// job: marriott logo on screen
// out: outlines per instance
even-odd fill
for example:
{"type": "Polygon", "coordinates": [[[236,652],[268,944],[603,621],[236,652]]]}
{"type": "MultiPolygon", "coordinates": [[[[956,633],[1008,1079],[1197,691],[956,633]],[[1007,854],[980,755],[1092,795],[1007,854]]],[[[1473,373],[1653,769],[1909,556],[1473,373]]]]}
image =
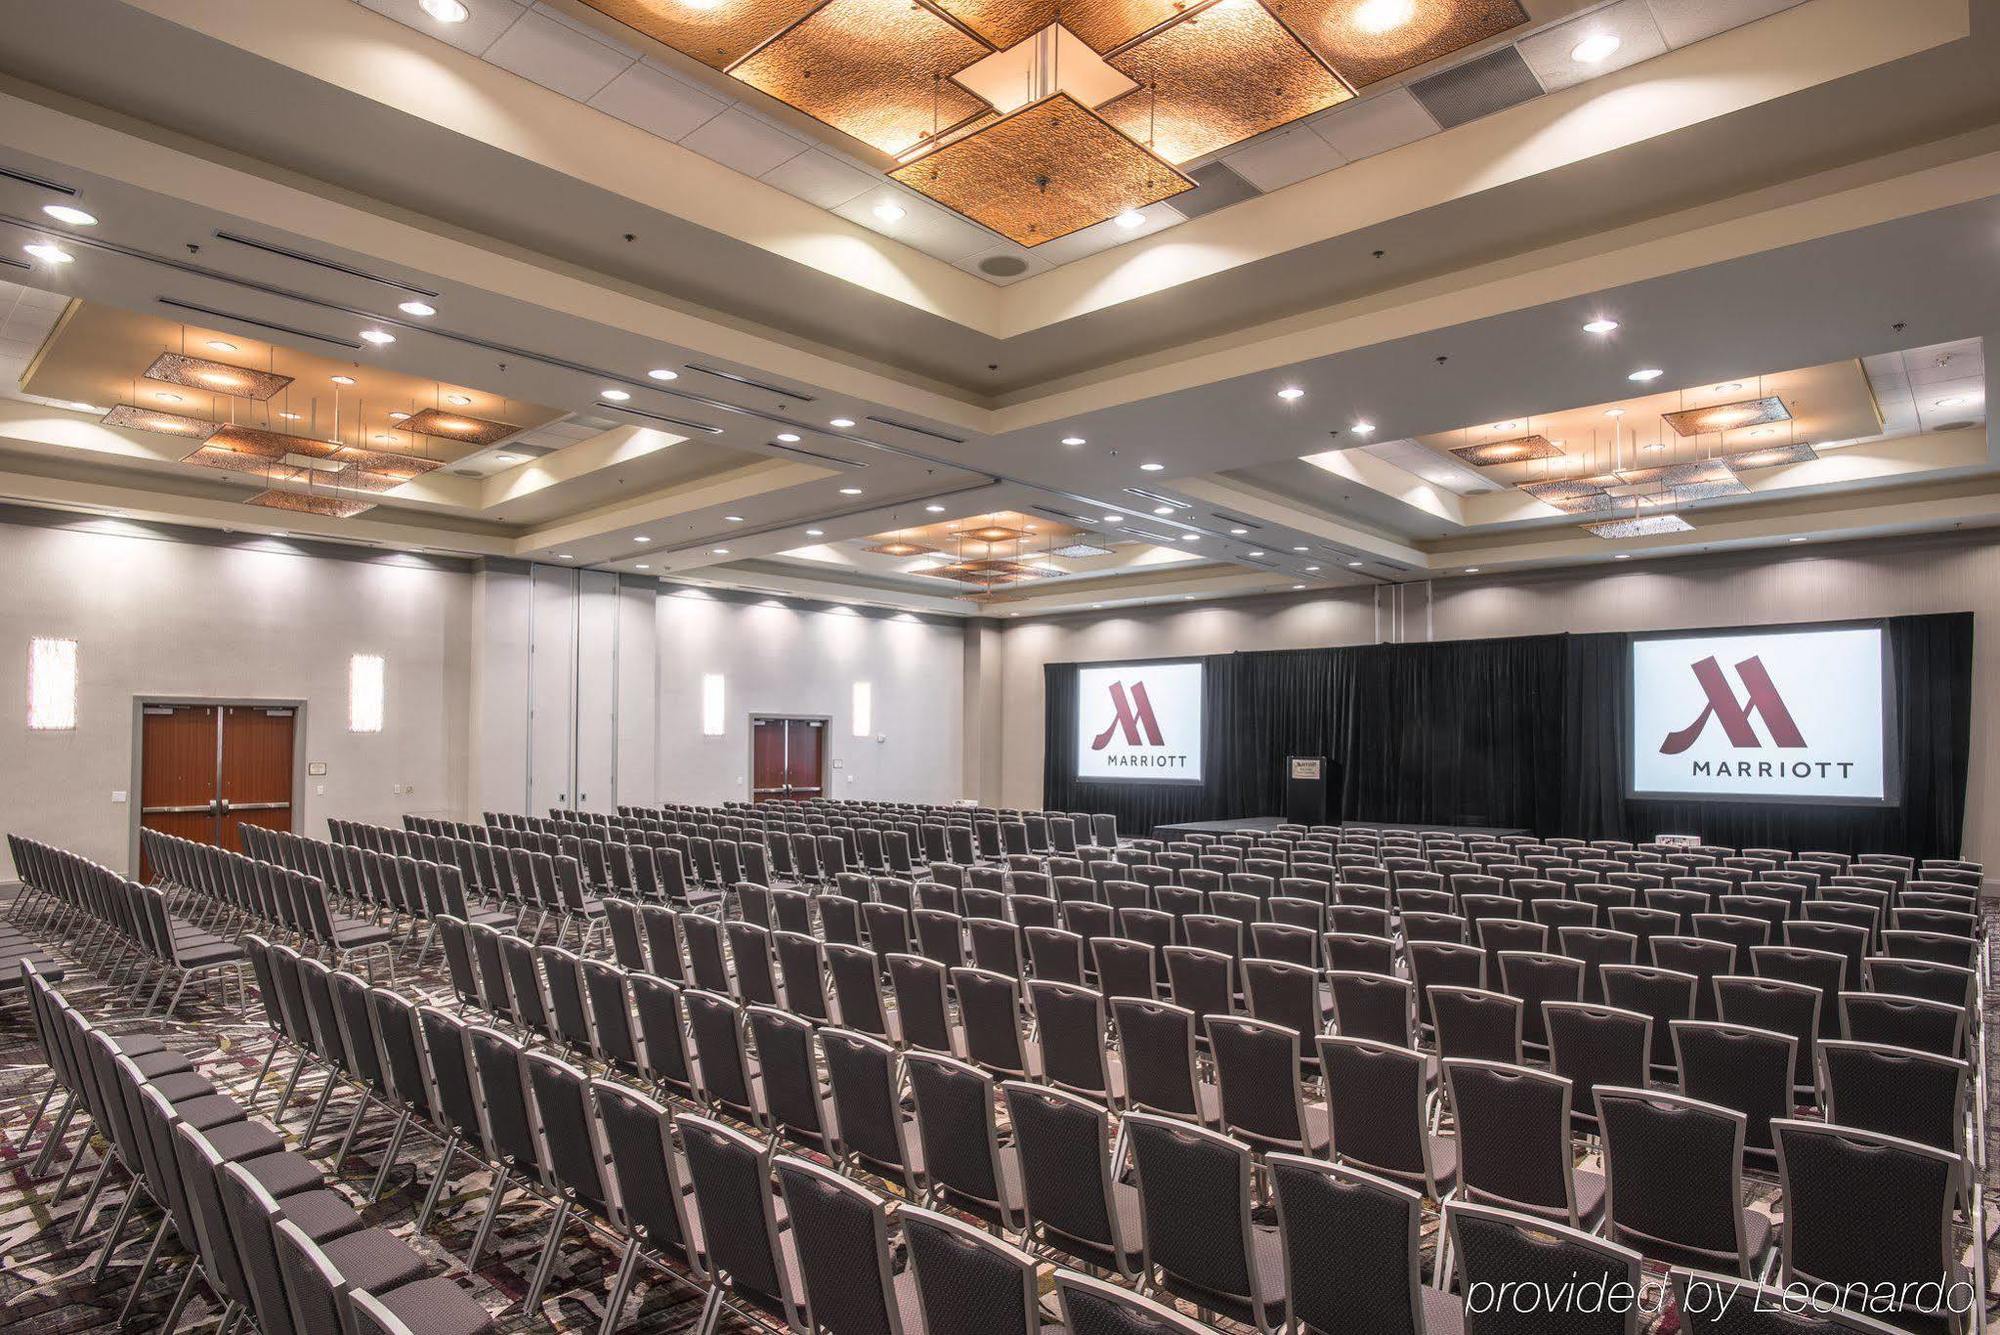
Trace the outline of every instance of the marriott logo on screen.
{"type": "MultiPolygon", "coordinates": [[[[1135,681],[1128,696],[1124,683],[1115,681],[1107,688],[1113,711],[1112,721],[1092,740],[1091,749],[1102,753],[1116,734],[1122,734],[1121,743],[1127,747],[1164,747],[1162,734],[1144,683],[1135,681]]],[[[1186,755],[1113,752],[1104,759],[1108,766],[1169,769],[1186,767],[1188,759],[1186,755]]]]}
{"type": "MultiPolygon", "coordinates": [[[[1736,664],[1736,671],[1746,687],[1747,698],[1740,703],[1716,657],[1710,656],[1690,666],[1707,699],[1703,709],[1689,725],[1666,735],[1659,752],[1674,756],[1685,752],[1699,740],[1712,718],[1720,725],[1730,746],[1738,750],[1760,750],[1764,744],[1749,720],[1753,713],[1761,716],[1775,748],[1800,749],[1809,746],[1761,658],[1754,655],[1736,664]]],[[[1692,776],[1724,778],[1802,778],[1849,777],[1855,762],[1834,760],[1805,761],[1698,760],[1690,760],[1692,776]]]]}

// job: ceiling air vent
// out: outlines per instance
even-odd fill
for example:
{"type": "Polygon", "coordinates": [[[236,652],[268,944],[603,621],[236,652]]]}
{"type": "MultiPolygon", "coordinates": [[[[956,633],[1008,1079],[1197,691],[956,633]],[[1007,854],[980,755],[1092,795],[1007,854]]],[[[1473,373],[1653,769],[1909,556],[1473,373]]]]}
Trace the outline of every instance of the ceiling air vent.
{"type": "Polygon", "coordinates": [[[1197,218],[1256,196],[1262,192],[1221,161],[1186,173],[1197,183],[1195,188],[1172,197],[1169,202],[1173,209],[1189,218],[1197,218]]]}
{"type": "Polygon", "coordinates": [[[1514,46],[1507,46],[1412,83],[1408,89],[1445,129],[1464,124],[1539,96],[1543,89],[1514,46]]]}
{"type": "Polygon", "coordinates": [[[990,256],[978,263],[978,270],[988,276],[998,278],[1010,278],[1019,276],[1025,272],[1029,266],[1026,260],[1018,256],[1003,254],[990,256]]]}

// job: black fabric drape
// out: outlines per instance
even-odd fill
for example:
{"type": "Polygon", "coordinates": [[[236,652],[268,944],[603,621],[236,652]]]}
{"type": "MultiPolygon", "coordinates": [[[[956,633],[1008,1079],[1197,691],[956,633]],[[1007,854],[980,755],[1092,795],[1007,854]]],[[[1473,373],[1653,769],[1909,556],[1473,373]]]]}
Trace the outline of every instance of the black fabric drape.
{"type": "Polygon", "coordinates": [[[1157,824],[1280,814],[1283,808],[1283,762],[1288,755],[1321,755],[1340,767],[1336,810],[1347,820],[1518,826],[1549,836],[1646,839],[1663,832],[1691,832],[1717,844],[1955,857],[1960,847],[1969,756],[1973,625],[1970,612],[1888,619],[1886,623],[1896,692],[1902,799],[1892,807],[1631,800],[1624,796],[1628,760],[1624,728],[1631,637],[1623,634],[1569,635],[1213,655],[1205,659],[1205,780],[1197,786],[1075,779],[1076,664],[1046,665],[1045,805],[1054,809],[1112,812],[1126,833],[1144,833],[1157,824]]]}

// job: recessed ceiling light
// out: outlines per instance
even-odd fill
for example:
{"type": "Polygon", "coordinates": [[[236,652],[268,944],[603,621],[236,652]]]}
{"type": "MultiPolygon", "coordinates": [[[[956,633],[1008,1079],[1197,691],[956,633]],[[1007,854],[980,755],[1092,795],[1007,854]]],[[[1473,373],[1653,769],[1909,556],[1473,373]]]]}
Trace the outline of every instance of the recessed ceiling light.
{"type": "Polygon", "coordinates": [[[1246,529],[1239,527],[1229,529],[1229,533],[1233,536],[1241,536],[1247,533],[1246,529]]]}
{"type": "Polygon", "coordinates": [[[469,396],[458,394],[445,395],[445,401],[456,406],[465,406],[471,404],[472,400],[469,396]]]}
{"type": "Polygon", "coordinates": [[[1628,380],[1636,382],[1649,382],[1662,376],[1665,372],[1658,368],[1644,368],[1628,374],[1628,380]]]}
{"type": "Polygon", "coordinates": [[[1494,424],[1492,429],[1503,431],[1514,430],[1518,428],[1519,423],[1515,421],[1505,421],[1494,424]]]}
{"type": "Polygon", "coordinates": [[[344,386],[353,386],[356,382],[354,377],[343,375],[336,375],[330,378],[332,383],[344,386]]]}
{"type": "Polygon", "coordinates": [[[436,308],[426,302],[415,300],[400,303],[399,308],[403,313],[416,317],[428,317],[436,314],[436,308]]]}
{"type": "MultiPolygon", "coordinates": [[[[397,421],[407,420],[412,414],[398,411],[389,413],[389,419],[397,421]]],[[[294,414],[283,414],[286,416],[297,416],[294,414]]]]}
{"type": "Polygon", "coordinates": [[[728,555],[731,549],[724,547],[712,548],[712,554],[719,555],[728,555]]]}
{"type": "Polygon", "coordinates": [[[1753,435],[1762,436],[1768,436],[1776,433],[1776,427],[1764,427],[1752,433],[1753,435]]]}
{"type": "Polygon", "coordinates": [[[277,415],[283,420],[292,421],[302,420],[302,415],[297,413],[289,412],[282,412],[277,415]]]}
{"type": "Polygon", "coordinates": [[[1620,327],[1618,321],[1606,318],[1600,317],[1585,323],[1582,327],[1584,331],[1596,334],[1606,334],[1615,330],[1620,327]]]}
{"type": "Polygon", "coordinates": [[[800,436],[795,433],[786,432],[777,434],[776,441],[787,443],[795,443],[801,440],[800,436]]]}
{"type": "Polygon", "coordinates": [[[387,443],[396,443],[398,439],[396,436],[390,433],[377,433],[376,438],[378,442],[387,443]]]}
{"type": "Polygon", "coordinates": [[[1302,584],[1294,584],[1291,588],[1295,591],[1297,591],[1305,589],[1306,585],[1302,584]]]}
{"type": "Polygon", "coordinates": [[[641,570],[646,570],[650,569],[650,565],[647,563],[635,563],[635,568],[641,570]]]}
{"type": "Polygon", "coordinates": [[[1732,392],[1741,390],[1743,386],[1741,382],[1731,382],[1715,386],[1715,392],[1732,392]]]}
{"type": "Polygon", "coordinates": [[[570,560],[574,559],[572,555],[567,553],[558,553],[558,559],[565,560],[570,560]]]}
{"type": "Polygon", "coordinates": [[[1656,452],[1665,449],[1665,442],[1653,442],[1645,444],[1641,447],[1644,452],[1656,452]]]}
{"type": "Polygon", "coordinates": [[[1350,20],[1357,29],[1370,34],[1384,34],[1407,25],[1415,16],[1416,0],[1364,0],[1351,11],[1350,20]]]}
{"type": "Polygon", "coordinates": [[[1347,564],[1349,568],[1359,568],[1363,566],[1363,561],[1349,561],[1347,564]]]}
{"type": "Polygon", "coordinates": [[[1086,439],[1079,436],[1068,436],[1061,439],[1061,443],[1066,446],[1080,446],[1086,443],[1086,439]]]}
{"type": "Polygon", "coordinates": [[[420,0],[420,8],[438,22],[455,23],[464,22],[469,16],[469,10],[462,0],[420,0]]]}
{"type": "Polygon", "coordinates": [[[837,429],[845,429],[853,427],[855,424],[854,420],[846,417],[837,417],[830,420],[830,425],[837,429]]]}
{"type": "Polygon", "coordinates": [[[648,535],[639,535],[634,538],[635,543],[644,544],[650,543],[652,540],[648,535]]]}
{"type": "Polygon", "coordinates": [[[1626,560],[1630,559],[1630,553],[1616,553],[1613,557],[1614,560],[1626,560]]]}
{"type": "Polygon", "coordinates": [[[395,337],[385,331],[377,329],[369,329],[361,332],[359,336],[365,341],[378,346],[390,344],[396,341],[395,337]]]}
{"type": "Polygon", "coordinates": [[[600,397],[615,402],[623,402],[629,400],[630,396],[629,392],[618,388],[608,388],[600,390],[600,397]]]}
{"type": "Polygon", "coordinates": [[[95,216],[83,210],[63,204],[52,204],[43,206],[43,214],[57,221],[74,226],[94,226],[99,221],[95,216]]]}
{"type": "Polygon", "coordinates": [[[810,528],[804,531],[809,536],[824,536],[824,530],[816,528],[810,528]]]}
{"type": "Polygon", "coordinates": [[[1584,64],[1595,64],[1603,62],[1619,49],[1623,43],[1618,36],[1608,33],[1597,33],[1586,37],[1572,48],[1570,54],[1574,61],[1584,64]]]}
{"type": "Polygon", "coordinates": [[[1139,466],[1141,471],[1154,472],[1161,471],[1165,465],[1155,462],[1149,462],[1143,463],[1139,466]]]}
{"type": "Polygon", "coordinates": [[[1469,567],[1465,569],[1465,574],[1474,574],[1479,573],[1480,568],[1476,567],[1469,567]]]}
{"type": "Polygon", "coordinates": [[[1155,507],[1153,513],[1158,516],[1172,515],[1175,511],[1174,507],[1167,505],[1155,507]]]}
{"type": "Polygon", "coordinates": [[[906,217],[906,211],[899,205],[891,201],[884,201],[874,206],[872,210],[873,215],[879,220],[886,223],[894,223],[906,217]]]}
{"type": "Polygon", "coordinates": [[[1306,567],[1305,568],[1306,573],[1317,573],[1321,570],[1321,566],[1314,565],[1306,567]]]}
{"type": "Polygon", "coordinates": [[[1186,542],[1191,542],[1198,541],[1200,535],[1191,533],[1181,535],[1181,541],[1186,542]]]}
{"type": "Polygon", "coordinates": [[[1935,401],[1934,406],[1944,408],[1962,406],[1972,401],[1969,395],[1953,395],[1935,401]]]}
{"type": "Polygon", "coordinates": [[[1301,387],[1289,386],[1278,391],[1278,397],[1289,402],[1303,397],[1305,392],[1301,387]]]}
{"type": "Polygon", "coordinates": [[[1804,536],[1795,536],[1788,539],[1789,542],[1794,543],[1803,543],[1809,539],[1804,536]]]}
{"type": "Polygon", "coordinates": [[[1125,230],[1132,230],[1144,225],[1146,221],[1145,215],[1136,209],[1129,209],[1117,214],[1114,220],[1117,226],[1125,230]]]}
{"type": "Polygon", "coordinates": [[[1114,525],[1123,522],[1123,516],[1118,514],[1107,514],[1102,517],[1102,522],[1108,525],[1114,525]]]}
{"type": "Polygon", "coordinates": [[[1625,415],[1625,410],[1621,408],[1614,408],[1606,411],[1605,416],[1612,418],[1620,418],[1625,415]]]}
{"type": "Polygon", "coordinates": [[[223,340],[209,340],[206,345],[210,350],[226,353],[232,353],[237,351],[237,345],[223,340]]]}
{"type": "Polygon", "coordinates": [[[169,392],[156,392],[153,396],[158,400],[163,402],[178,403],[183,401],[182,396],[169,392]]]}
{"type": "Polygon", "coordinates": [[[1373,433],[1375,427],[1373,423],[1365,420],[1361,420],[1353,423],[1350,429],[1357,435],[1365,436],[1373,433]]]}
{"type": "Polygon", "coordinates": [[[856,496],[862,494],[862,489],[858,487],[844,487],[839,490],[841,495],[856,496]]]}
{"type": "Polygon", "coordinates": [[[737,523],[744,522],[744,517],[739,515],[725,515],[726,522],[737,523]]]}
{"type": "Polygon", "coordinates": [[[1252,550],[1247,553],[1248,557],[1257,558],[1263,557],[1267,554],[1261,550],[1252,550]]]}
{"type": "Polygon", "coordinates": [[[101,413],[100,409],[93,405],[79,401],[74,401],[68,405],[72,410],[87,413],[101,413]]]}
{"type": "MultiPolygon", "coordinates": [[[[503,465],[511,466],[523,463],[528,461],[528,456],[509,453],[502,453],[495,456],[495,461],[503,465]]],[[[381,438],[393,440],[393,436],[381,438]]]]}
{"type": "Polygon", "coordinates": [[[35,258],[54,264],[64,264],[72,262],[74,257],[59,246],[48,243],[34,243],[24,246],[25,252],[35,258]]]}
{"type": "Polygon", "coordinates": [[[943,513],[947,507],[936,504],[932,504],[925,507],[926,512],[933,513],[943,513]]]}
{"type": "Polygon", "coordinates": [[[671,381],[678,378],[678,373],[670,369],[662,368],[657,368],[647,372],[650,378],[660,381],[671,381]]]}
{"type": "Polygon", "coordinates": [[[1293,548],[1295,552],[1303,553],[1309,550],[1308,546],[1301,545],[1293,548]]]}

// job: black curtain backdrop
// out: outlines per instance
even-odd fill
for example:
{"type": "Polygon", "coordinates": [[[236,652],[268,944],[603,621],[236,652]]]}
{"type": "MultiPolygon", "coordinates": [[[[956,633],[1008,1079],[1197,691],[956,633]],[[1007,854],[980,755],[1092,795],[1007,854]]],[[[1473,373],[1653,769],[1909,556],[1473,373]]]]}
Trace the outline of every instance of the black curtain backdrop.
{"type": "Polygon", "coordinates": [[[1959,853],[1970,734],[1973,615],[1955,613],[1887,619],[1897,710],[1903,800],[1891,807],[1627,800],[1624,707],[1631,637],[1623,634],[1568,635],[1212,655],[1205,660],[1204,782],[1189,786],[1075,779],[1076,663],[1046,665],[1045,805],[1053,809],[1112,812],[1128,834],[1169,823],[1281,814],[1285,757],[1317,754],[1334,762],[1341,787],[1329,800],[1344,820],[1521,827],[1548,836],[1645,839],[1662,832],[1693,833],[1723,845],[1955,856],[1959,853]]]}

